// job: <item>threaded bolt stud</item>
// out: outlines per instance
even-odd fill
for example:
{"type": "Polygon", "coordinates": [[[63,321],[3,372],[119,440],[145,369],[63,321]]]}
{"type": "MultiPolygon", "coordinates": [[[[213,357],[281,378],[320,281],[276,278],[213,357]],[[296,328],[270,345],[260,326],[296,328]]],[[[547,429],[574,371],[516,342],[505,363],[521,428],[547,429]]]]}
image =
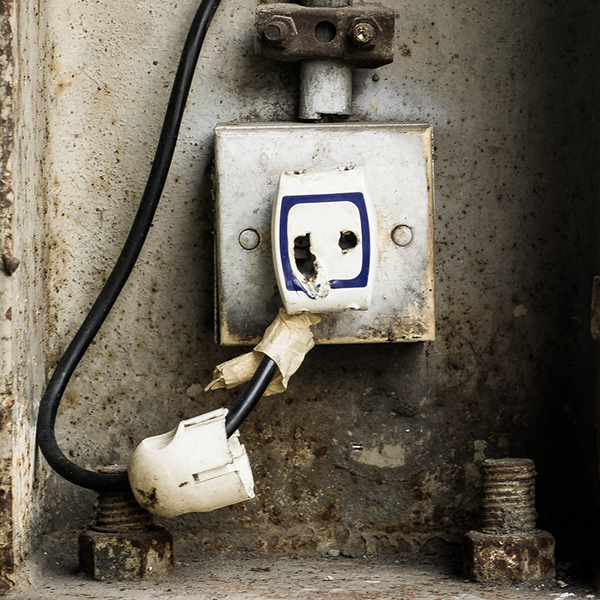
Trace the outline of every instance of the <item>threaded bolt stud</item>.
{"type": "Polygon", "coordinates": [[[555,571],[555,541],[550,533],[536,528],[535,493],[535,467],[533,461],[529,459],[502,458],[485,460],[482,464],[482,529],[470,531],[463,537],[463,568],[465,576],[476,582],[503,581],[522,582],[532,580],[553,578],[555,571]]]}
{"type": "Polygon", "coordinates": [[[529,459],[502,458],[485,460],[482,465],[482,517],[483,523],[482,532],[502,534],[531,532],[535,529],[537,515],[535,509],[535,469],[534,462],[529,459]]]}
{"type": "Polygon", "coordinates": [[[152,524],[152,515],[138,504],[131,492],[126,492],[122,493],[100,493],[98,499],[97,517],[91,529],[102,532],[110,532],[147,531],[152,524]]]}
{"type": "MultiPolygon", "coordinates": [[[[163,575],[173,570],[173,537],[166,529],[152,525],[152,515],[137,503],[131,491],[104,493],[99,494],[96,520],[79,537],[79,560],[82,571],[98,580],[117,580],[144,579],[151,576],[163,575]]],[[[101,472],[127,472],[125,467],[114,466],[100,469],[101,472]]]]}

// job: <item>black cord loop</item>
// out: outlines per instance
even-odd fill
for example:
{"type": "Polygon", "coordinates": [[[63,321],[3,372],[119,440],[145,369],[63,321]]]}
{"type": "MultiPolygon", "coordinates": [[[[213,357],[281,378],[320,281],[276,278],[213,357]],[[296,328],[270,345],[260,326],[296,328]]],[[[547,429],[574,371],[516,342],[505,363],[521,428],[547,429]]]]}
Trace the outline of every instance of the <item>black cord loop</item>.
{"type": "Polygon", "coordinates": [[[126,282],[138,258],[149,230],[165,184],[176,145],[181,122],[200,51],[210,24],[221,0],[202,0],[192,23],[182,53],[169,101],[154,159],[142,198],[131,229],[118,259],[106,283],[86,318],[56,367],[40,403],[37,426],[37,441],[47,461],[56,472],[69,481],[81,487],[106,492],[130,490],[126,473],[100,473],[87,470],[74,464],[66,457],[57,444],[54,430],[57,412],[63,394],[74,371],[105,320],[126,282]]]}

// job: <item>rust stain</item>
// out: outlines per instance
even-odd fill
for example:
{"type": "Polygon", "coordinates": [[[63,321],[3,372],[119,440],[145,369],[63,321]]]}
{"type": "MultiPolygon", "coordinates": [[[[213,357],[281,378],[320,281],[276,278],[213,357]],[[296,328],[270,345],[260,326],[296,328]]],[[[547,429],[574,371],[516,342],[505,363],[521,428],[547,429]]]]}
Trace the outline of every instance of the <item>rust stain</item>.
{"type": "Polygon", "coordinates": [[[337,516],[337,507],[340,500],[336,499],[327,503],[324,507],[319,516],[323,521],[331,521],[336,520],[337,516]]]}
{"type": "Polygon", "coordinates": [[[5,247],[2,257],[3,264],[6,274],[10,276],[14,274],[20,264],[20,260],[13,255],[11,250],[9,247],[5,247]]]}
{"type": "Polygon", "coordinates": [[[389,9],[375,5],[347,6],[338,8],[297,6],[292,4],[280,5],[270,5],[258,6],[256,17],[257,32],[255,49],[258,54],[275,60],[286,61],[331,58],[342,59],[356,67],[375,68],[391,63],[393,59],[393,46],[395,14],[389,9]],[[318,40],[314,33],[319,23],[325,21],[334,25],[336,34],[325,44],[318,40]],[[374,33],[374,39],[366,43],[357,43],[356,38],[352,39],[354,28],[359,24],[368,24],[374,33]],[[274,31],[268,28],[275,23],[284,23],[286,34],[278,30],[276,35],[271,35],[274,31]]]}
{"type": "Polygon", "coordinates": [[[409,57],[412,55],[412,51],[408,45],[407,44],[403,44],[400,48],[400,55],[403,57],[409,57]]]}
{"type": "Polygon", "coordinates": [[[11,587],[11,585],[8,575],[14,568],[13,538],[12,515],[12,506],[13,498],[10,484],[11,480],[10,460],[5,460],[3,465],[0,485],[0,595],[6,594],[11,587]]]}

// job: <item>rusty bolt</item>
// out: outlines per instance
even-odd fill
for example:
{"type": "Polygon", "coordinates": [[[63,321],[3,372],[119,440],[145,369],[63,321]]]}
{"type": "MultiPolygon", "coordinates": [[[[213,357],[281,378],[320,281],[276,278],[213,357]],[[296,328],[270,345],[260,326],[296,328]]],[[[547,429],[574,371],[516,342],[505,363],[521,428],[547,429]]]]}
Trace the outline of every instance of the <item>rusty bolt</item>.
{"type": "Polygon", "coordinates": [[[489,459],[482,462],[482,519],[483,523],[482,532],[487,533],[526,533],[534,530],[537,516],[535,509],[535,467],[533,461],[529,459],[489,459]]]}
{"type": "Polygon", "coordinates": [[[536,529],[536,519],[534,486],[535,470],[533,461],[529,459],[488,459],[482,463],[482,531],[469,531],[463,539],[463,564],[465,576],[474,581],[481,582],[507,580],[520,582],[554,577],[555,568],[554,555],[555,544],[553,536],[548,532],[536,529]]]}
{"type": "Polygon", "coordinates": [[[262,31],[263,36],[268,44],[275,46],[283,46],[287,45],[293,36],[297,35],[297,31],[293,19],[285,16],[276,16],[269,21],[264,27],[262,31]]]}
{"type": "Polygon", "coordinates": [[[122,580],[141,579],[165,574],[173,569],[173,537],[166,529],[152,525],[152,515],[139,506],[130,491],[125,493],[103,493],[99,495],[97,518],[79,537],[79,562],[82,571],[98,580],[122,580]]]}
{"type": "Polygon", "coordinates": [[[352,27],[351,34],[352,40],[359,46],[366,46],[372,44],[375,38],[376,34],[375,28],[370,23],[366,22],[358,22],[352,27]]]}

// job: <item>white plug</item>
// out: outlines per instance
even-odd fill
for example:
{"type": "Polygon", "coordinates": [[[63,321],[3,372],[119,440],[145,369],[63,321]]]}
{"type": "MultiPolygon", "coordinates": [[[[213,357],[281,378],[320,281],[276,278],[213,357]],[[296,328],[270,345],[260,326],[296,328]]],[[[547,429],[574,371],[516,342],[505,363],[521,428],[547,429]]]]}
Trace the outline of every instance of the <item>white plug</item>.
{"type": "Polygon", "coordinates": [[[283,171],[280,176],[272,223],[273,256],[277,281],[286,311],[290,314],[305,312],[320,313],[332,313],[350,310],[365,310],[369,308],[378,255],[377,221],[363,170],[359,167],[351,165],[334,169],[291,171],[283,171]]]}
{"type": "Polygon", "coordinates": [[[173,430],[164,434],[144,439],[134,451],[128,467],[128,475],[133,494],[140,505],[151,513],[165,517],[171,517],[192,512],[207,512],[254,497],[254,482],[248,457],[245,448],[239,441],[238,431],[228,438],[226,432],[225,421],[228,411],[223,408],[183,421],[173,430]]]}

